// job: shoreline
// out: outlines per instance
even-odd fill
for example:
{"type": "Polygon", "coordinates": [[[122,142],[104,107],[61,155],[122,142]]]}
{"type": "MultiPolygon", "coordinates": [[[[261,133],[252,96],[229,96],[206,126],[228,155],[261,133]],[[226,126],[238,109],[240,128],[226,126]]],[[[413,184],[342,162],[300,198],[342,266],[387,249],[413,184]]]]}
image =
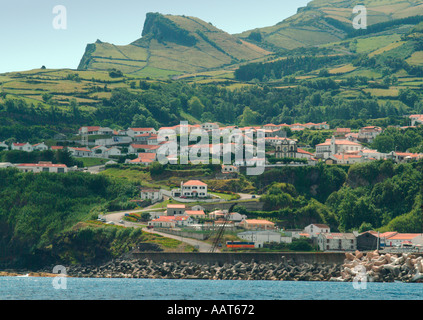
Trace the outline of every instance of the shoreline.
{"type": "Polygon", "coordinates": [[[344,282],[388,282],[423,283],[423,256],[416,257],[412,254],[393,255],[389,254],[381,254],[377,251],[364,253],[357,251],[353,253],[346,253],[343,263],[314,262],[310,263],[297,263],[292,259],[282,256],[279,262],[257,261],[253,259],[249,262],[236,261],[232,262],[199,262],[180,260],[182,261],[154,261],[148,258],[143,259],[130,257],[115,259],[101,265],[75,265],[66,267],[65,274],[56,274],[51,272],[53,266],[42,269],[34,272],[26,270],[15,271],[11,268],[0,272],[0,276],[35,277],[61,277],[84,278],[129,278],[152,279],[227,280],[261,280],[284,281],[321,281],[344,282]]]}

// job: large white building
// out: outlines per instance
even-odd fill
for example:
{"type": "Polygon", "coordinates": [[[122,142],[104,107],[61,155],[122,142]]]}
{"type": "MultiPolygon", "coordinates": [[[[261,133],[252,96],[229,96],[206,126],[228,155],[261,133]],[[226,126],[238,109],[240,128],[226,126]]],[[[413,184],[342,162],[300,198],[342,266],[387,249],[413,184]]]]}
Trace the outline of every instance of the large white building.
{"type": "Polygon", "coordinates": [[[149,199],[153,203],[160,201],[164,198],[160,189],[142,189],[140,192],[140,196],[142,200],[146,200],[149,199]]]}
{"type": "Polygon", "coordinates": [[[36,164],[17,164],[15,167],[20,170],[24,172],[32,172],[37,173],[41,172],[60,173],[64,173],[68,172],[68,168],[66,165],[62,164],[41,163],[40,163],[36,164]]]}
{"type": "Polygon", "coordinates": [[[201,182],[203,181],[195,180],[190,180],[184,183],[181,183],[181,188],[176,189],[172,190],[172,196],[177,197],[198,198],[204,198],[208,196],[207,185],[208,184],[201,182]]]}
{"type": "Polygon", "coordinates": [[[360,151],[363,148],[361,144],[344,139],[337,139],[333,136],[331,139],[327,139],[324,143],[318,144],[316,146],[316,157],[322,159],[326,159],[333,155],[337,154],[360,151]]]}
{"type": "Polygon", "coordinates": [[[126,133],[127,133],[127,135],[133,138],[133,137],[138,136],[143,134],[148,133],[156,134],[157,132],[154,128],[150,127],[148,128],[129,128],[126,133]]]}
{"type": "Polygon", "coordinates": [[[265,243],[269,243],[273,242],[278,243],[291,243],[292,241],[292,237],[284,237],[281,233],[269,230],[265,230],[267,231],[249,231],[238,233],[237,236],[242,239],[247,241],[254,242],[254,246],[257,248],[262,248],[264,244],[265,243]]]}
{"type": "Polygon", "coordinates": [[[319,250],[324,251],[353,251],[357,250],[357,241],[356,236],[352,233],[320,233],[317,237],[317,241],[319,250]]]}
{"type": "Polygon", "coordinates": [[[309,234],[311,238],[312,237],[316,237],[318,234],[323,233],[330,233],[330,228],[328,225],[324,224],[310,224],[304,228],[305,233],[309,234]]]}
{"type": "Polygon", "coordinates": [[[32,152],[34,150],[32,145],[28,143],[12,143],[11,148],[11,150],[17,150],[21,151],[32,152]]]}

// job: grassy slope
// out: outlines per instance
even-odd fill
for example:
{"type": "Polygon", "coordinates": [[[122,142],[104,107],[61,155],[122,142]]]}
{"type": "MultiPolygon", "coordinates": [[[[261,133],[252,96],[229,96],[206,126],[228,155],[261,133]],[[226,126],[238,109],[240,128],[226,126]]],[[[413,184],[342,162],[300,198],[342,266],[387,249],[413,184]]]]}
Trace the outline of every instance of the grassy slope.
{"type": "MultiPolygon", "coordinates": [[[[330,20],[325,20],[325,18],[335,19],[339,22],[344,23],[346,27],[352,27],[352,21],[357,14],[353,14],[352,10],[356,4],[364,4],[367,9],[368,17],[367,21],[368,25],[416,15],[423,14],[423,0],[410,1],[394,0],[366,0],[362,1],[344,0],[313,0],[305,8],[300,8],[297,14],[286,19],[276,25],[258,29],[261,33],[263,38],[262,44],[274,47],[286,49],[292,49],[304,46],[321,44],[338,41],[344,37],[346,33],[330,23],[330,20]]],[[[246,40],[253,30],[248,30],[236,36],[246,40]]]]}
{"type": "MultiPolygon", "coordinates": [[[[188,46],[169,41],[159,41],[155,38],[147,39],[140,39],[126,46],[117,46],[108,43],[96,42],[91,49],[89,64],[83,67],[92,70],[103,70],[113,68],[119,69],[124,73],[136,76],[162,78],[183,73],[192,73],[220,67],[231,64],[235,61],[247,61],[257,59],[269,54],[269,52],[254,45],[238,39],[197,18],[167,15],[165,17],[179,28],[186,31],[198,42],[193,46],[188,46]],[[198,32],[202,33],[205,37],[200,36],[198,32]]],[[[88,57],[87,52],[84,58],[88,57]]]]}

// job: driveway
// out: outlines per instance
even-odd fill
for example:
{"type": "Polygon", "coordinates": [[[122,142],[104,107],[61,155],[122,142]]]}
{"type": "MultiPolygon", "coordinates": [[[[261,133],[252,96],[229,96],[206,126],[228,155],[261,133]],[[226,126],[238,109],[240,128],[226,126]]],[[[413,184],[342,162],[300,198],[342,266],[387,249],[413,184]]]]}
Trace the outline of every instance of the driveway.
{"type": "MultiPolygon", "coordinates": [[[[165,233],[156,231],[151,229],[143,228],[142,231],[150,233],[160,235],[164,237],[175,239],[193,246],[197,248],[199,252],[210,252],[212,245],[208,243],[198,240],[165,233]]],[[[147,207],[147,208],[140,210],[135,210],[125,211],[103,215],[107,222],[112,222],[120,226],[137,228],[144,227],[144,225],[127,221],[123,221],[123,223],[118,223],[123,218],[125,214],[130,213],[136,213],[148,211],[148,212],[153,211],[147,207]]],[[[217,248],[214,252],[220,252],[217,248]]]]}

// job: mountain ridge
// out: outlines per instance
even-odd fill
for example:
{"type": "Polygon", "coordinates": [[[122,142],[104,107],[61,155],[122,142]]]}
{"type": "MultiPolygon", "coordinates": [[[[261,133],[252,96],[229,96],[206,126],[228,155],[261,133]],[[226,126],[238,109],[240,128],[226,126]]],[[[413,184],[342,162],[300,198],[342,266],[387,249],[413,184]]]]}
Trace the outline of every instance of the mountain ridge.
{"type": "Polygon", "coordinates": [[[246,41],[235,37],[195,17],[165,15],[158,13],[148,13],[145,21],[143,30],[140,38],[125,46],[117,46],[99,41],[93,44],[88,44],[77,70],[105,70],[115,68],[127,74],[143,76],[160,73],[165,76],[209,70],[233,64],[262,58],[272,53],[246,41]]]}

